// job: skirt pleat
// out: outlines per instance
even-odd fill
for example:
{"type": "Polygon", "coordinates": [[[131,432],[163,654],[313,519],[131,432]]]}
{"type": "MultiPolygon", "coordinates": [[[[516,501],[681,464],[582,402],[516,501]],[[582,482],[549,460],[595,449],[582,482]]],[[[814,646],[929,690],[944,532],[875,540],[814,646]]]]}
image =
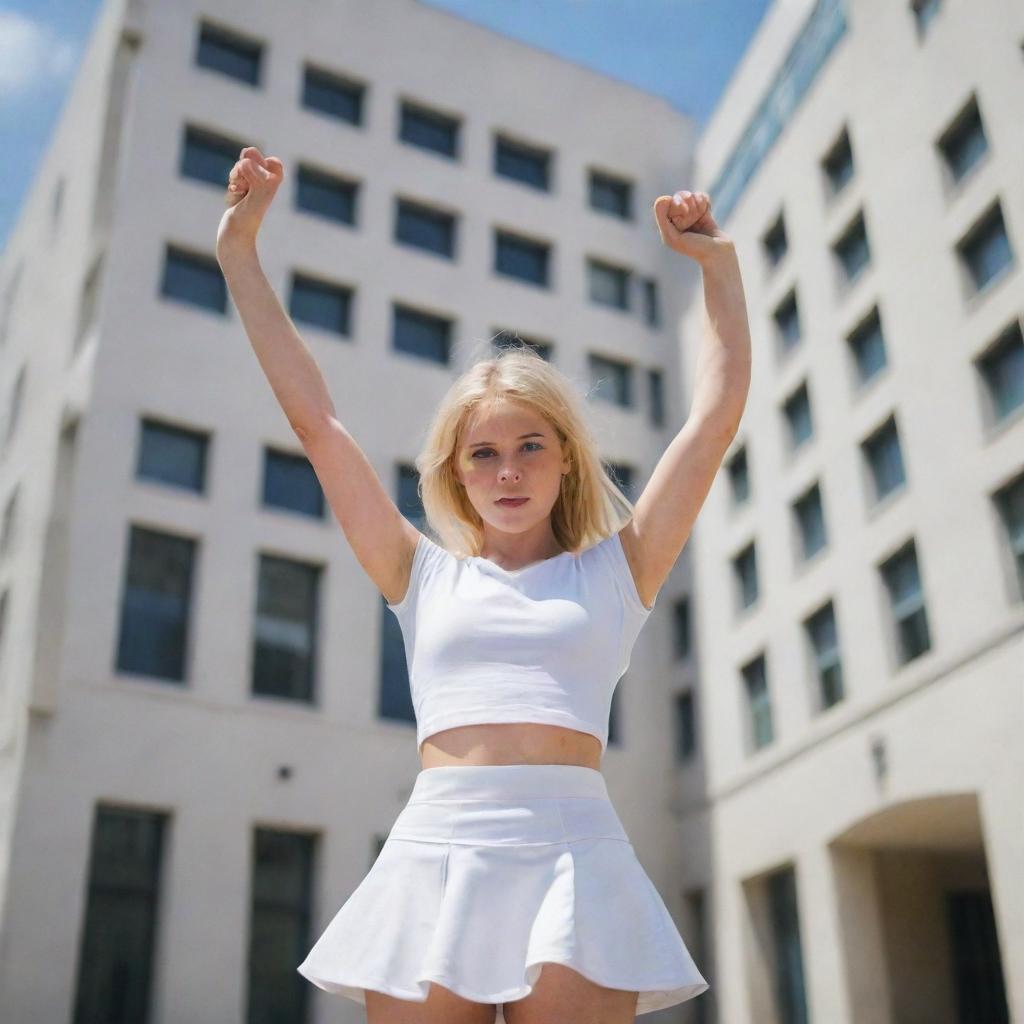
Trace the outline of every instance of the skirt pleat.
{"type": "Polygon", "coordinates": [[[496,1005],[495,1024],[505,1022],[501,1004],[528,996],[547,962],[564,964],[601,986],[638,991],[637,1015],[680,1003],[705,991],[709,986],[696,967],[662,899],[638,859],[607,795],[603,775],[594,769],[572,765],[442,766],[420,771],[408,804],[396,821],[372,868],[332,919],[297,971],[321,989],[346,996],[365,1006],[365,989],[424,1003],[434,982],[467,999],[496,1005]]]}

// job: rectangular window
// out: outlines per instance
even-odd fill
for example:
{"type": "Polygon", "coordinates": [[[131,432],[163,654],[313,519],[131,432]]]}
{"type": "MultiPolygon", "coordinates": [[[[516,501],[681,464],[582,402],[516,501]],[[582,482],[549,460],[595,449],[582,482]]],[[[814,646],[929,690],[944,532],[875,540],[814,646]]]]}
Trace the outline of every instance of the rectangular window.
{"type": "Polygon", "coordinates": [[[780,357],[784,356],[798,344],[801,334],[801,328],[796,291],[792,289],[772,314],[775,323],[780,357]]]}
{"type": "Polygon", "coordinates": [[[827,537],[819,483],[815,484],[793,504],[793,508],[801,541],[801,557],[804,561],[808,560],[826,547],[827,537]]]}
{"type": "Polygon", "coordinates": [[[263,43],[232,31],[203,21],[200,25],[196,55],[197,65],[254,86],[260,84],[263,43]]]}
{"type": "Polygon", "coordinates": [[[889,596],[891,613],[896,636],[897,658],[901,665],[927,652],[931,647],[929,627],[914,542],[910,541],[899,551],[880,566],[880,572],[889,596]]]}
{"type": "Polygon", "coordinates": [[[304,108],[356,125],[363,124],[364,85],[326,70],[307,65],[304,69],[302,97],[301,101],[304,108]]]}
{"type": "Polygon", "coordinates": [[[264,507],[286,510],[317,519],[323,519],[325,508],[324,494],[318,478],[311,464],[305,455],[264,448],[262,500],[264,507]]]}
{"type": "Polygon", "coordinates": [[[653,278],[647,278],[643,280],[644,313],[645,322],[650,326],[655,327],[659,325],[660,315],[658,298],[657,281],[653,278]]]}
{"type": "Polygon", "coordinates": [[[978,165],[989,149],[976,96],[972,96],[938,141],[938,147],[953,183],[962,181],[972,169],[978,165]]]}
{"type": "Polygon", "coordinates": [[[427,252],[454,259],[456,222],[454,215],[422,204],[398,198],[396,204],[394,241],[427,252]]]}
{"type": "Polygon", "coordinates": [[[116,667],[118,671],[143,675],[175,682],[184,682],[193,573],[197,544],[193,539],[132,525],[129,534],[129,545],[122,593],[116,667]]]}
{"type": "Polygon", "coordinates": [[[92,822],[84,914],[79,947],[72,1023],[151,1021],[157,937],[159,933],[160,884],[167,829],[167,814],[98,804],[95,808],[92,822]]]}
{"type": "Polygon", "coordinates": [[[392,346],[395,351],[405,352],[447,366],[450,360],[452,321],[448,319],[395,304],[393,310],[392,346]]]}
{"type": "Polygon", "coordinates": [[[1013,566],[1018,598],[1024,600],[1024,474],[1020,474],[994,494],[993,499],[1005,532],[1006,540],[1013,566]]]}
{"type": "Polygon", "coordinates": [[[632,220],[632,186],[630,181],[591,169],[589,177],[589,202],[592,209],[613,215],[624,220],[632,220]]]}
{"type": "Polygon", "coordinates": [[[692,759],[696,750],[696,735],[694,715],[694,703],[692,691],[688,690],[676,695],[675,701],[676,723],[676,760],[680,763],[684,763],[692,759]]]}
{"type": "Polygon", "coordinates": [[[1024,405],[1024,340],[1019,322],[1014,320],[977,361],[977,367],[984,383],[989,402],[989,422],[996,423],[1004,421],[1024,405]]]}
{"type": "Polygon", "coordinates": [[[648,371],[648,387],[650,418],[651,425],[655,427],[662,427],[665,423],[663,373],[659,370],[651,367],[648,371]]]}
{"type": "Polygon", "coordinates": [[[753,752],[771,744],[774,739],[771,702],[767,684],[765,658],[762,653],[741,669],[747,698],[747,751],[753,752]]]}
{"type": "Polygon", "coordinates": [[[891,416],[884,425],[863,441],[861,446],[870,470],[875,492],[874,496],[876,503],[904,486],[906,479],[898,433],[895,418],[891,416]]]}
{"type": "Polygon", "coordinates": [[[796,889],[795,871],[791,867],[770,876],[767,882],[768,902],[774,950],[773,962],[774,984],[778,1013],[776,1018],[779,1024],[807,1024],[809,1018],[806,1000],[796,889]]]}
{"type": "Polygon", "coordinates": [[[635,501],[633,490],[635,475],[633,467],[624,463],[607,463],[607,470],[609,477],[614,483],[630,501],[635,501]]]}
{"type": "Polygon", "coordinates": [[[590,300],[595,303],[627,311],[630,307],[629,297],[630,287],[630,271],[624,268],[614,266],[593,258],[587,258],[587,271],[590,300]]]}
{"type": "Polygon", "coordinates": [[[870,262],[870,252],[863,213],[860,212],[833,246],[833,250],[840,263],[847,285],[852,284],[870,262]]]}
{"type": "Polygon", "coordinates": [[[632,407],[632,368],[630,364],[591,353],[588,357],[589,380],[589,396],[627,408],[632,407]]]}
{"type": "Polygon", "coordinates": [[[530,350],[546,360],[550,361],[552,356],[552,345],[533,337],[524,336],[515,331],[507,330],[499,330],[492,338],[492,342],[496,351],[513,348],[526,349],[530,350]]]}
{"type": "Polygon", "coordinates": [[[833,197],[838,195],[852,178],[854,171],[854,164],[851,144],[848,130],[844,127],[835,143],[831,146],[821,164],[825,177],[829,194],[833,197]]]}
{"type": "Polygon", "coordinates": [[[876,306],[846,339],[854,360],[858,383],[862,387],[887,365],[886,348],[878,309],[876,306]]]}
{"type": "Polygon", "coordinates": [[[939,11],[941,4],[941,0],[911,0],[911,8],[914,16],[917,34],[919,38],[923,37],[927,31],[930,24],[939,11]]]}
{"type": "Polygon", "coordinates": [[[746,447],[744,446],[739,449],[735,455],[728,462],[727,467],[732,496],[733,506],[740,506],[750,499],[750,488],[746,447]]]}
{"type": "Polygon", "coordinates": [[[285,698],[306,703],[313,702],[321,566],[260,553],[253,641],[252,674],[252,694],[285,698]]]}
{"type": "Polygon", "coordinates": [[[186,125],[183,134],[180,167],[182,176],[216,186],[222,190],[227,188],[230,172],[239,158],[243,145],[238,140],[191,125],[186,125]]]}
{"type": "Polygon", "coordinates": [[[216,258],[186,251],[173,245],[168,245],[165,252],[165,259],[161,290],[163,296],[177,301],[204,308],[222,314],[227,314],[227,287],[216,258]]]}
{"type": "Polygon", "coordinates": [[[403,100],[400,110],[399,140],[408,144],[454,158],[458,158],[459,144],[459,123],[455,118],[403,100]]]}
{"type": "Polygon", "coordinates": [[[192,430],[156,421],[150,418],[142,418],[141,430],[135,478],[162,483],[198,494],[204,494],[209,433],[192,430]]]}
{"type": "Polygon", "coordinates": [[[761,239],[762,249],[769,267],[773,269],[779,265],[788,251],[788,241],[783,213],[781,211],[775,221],[761,239]]]}
{"type": "Polygon", "coordinates": [[[824,711],[843,700],[844,692],[842,670],[833,603],[830,601],[805,621],[805,630],[812,648],[817,685],[818,711],[824,711]]]}
{"type": "Polygon", "coordinates": [[[292,277],[289,305],[289,313],[295,321],[309,324],[340,335],[350,335],[350,313],[352,290],[343,286],[315,279],[296,272],[292,277]]]}
{"type": "Polygon", "coordinates": [[[784,414],[788,428],[790,449],[794,451],[810,440],[813,434],[813,423],[810,404],[808,387],[805,380],[784,403],[784,414]]]}
{"type": "Polygon", "coordinates": [[[519,142],[497,135],[494,140],[494,153],[493,170],[496,175],[520,182],[542,191],[550,191],[550,174],[551,154],[549,150],[519,142]]]}
{"type": "Polygon", "coordinates": [[[979,292],[985,289],[1003,276],[1013,266],[1014,258],[1000,206],[997,201],[976,223],[959,243],[957,247],[960,257],[967,269],[974,287],[979,292]]]}
{"type": "Polygon", "coordinates": [[[673,603],[673,619],[674,657],[678,660],[690,657],[692,648],[691,637],[690,598],[684,595],[673,603]]]}
{"type": "Polygon", "coordinates": [[[309,983],[293,967],[309,948],[311,933],[314,849],[315,836],[258,826],[253,832],[247,973],[248,1021],[267,1020],[303,1022],[308,1019],[309,983]]]}
{"type": "Polygon", "coordinates": [[[549,277],[550,245],[515,235],[509,232],[496,230],[494,235],[495,249],[495,258],[494,269],[497,274],[545,287],[550,287],[549,277]]]}
{"type": "Polygon", "coordinates": [[[738,609],[741,611],[755,604],[759,595],[759,587],[755,543],[752,541],[732,559],[734,581],[737,589],[738,609]]]}
{"type": "Polygon", "coordinates": [[[295,198],[296,208],[338,223],[354,226],[356,219],[357,184],[300,163],[296,177],[296,189],[295,198]]]}

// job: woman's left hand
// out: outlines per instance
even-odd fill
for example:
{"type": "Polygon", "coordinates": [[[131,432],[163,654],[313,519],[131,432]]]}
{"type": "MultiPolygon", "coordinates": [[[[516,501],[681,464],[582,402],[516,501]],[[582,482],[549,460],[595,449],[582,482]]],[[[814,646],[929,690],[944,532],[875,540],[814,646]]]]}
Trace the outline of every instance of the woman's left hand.
{"type": "Polygon", "coordinates": [[[713,218],[710,207],[710,198],[707,193],[681,190],[672,196],[662,195],[655,200],[654,211],[656,221],[663,243],[673,250],[693,259],[702,265],[726,248],[731,248],[733,244],[713,218]],[[681,201],[675,204],[674,197],[679,197],[681,201]]]}

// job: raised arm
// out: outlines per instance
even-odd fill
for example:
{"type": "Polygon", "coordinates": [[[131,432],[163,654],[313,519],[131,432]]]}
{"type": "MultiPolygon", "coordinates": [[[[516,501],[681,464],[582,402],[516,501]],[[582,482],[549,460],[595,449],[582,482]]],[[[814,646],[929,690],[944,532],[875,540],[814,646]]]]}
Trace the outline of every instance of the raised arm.
{"type": "Polygon", "coordinates": [[[362,450],[338,419],[320,369],[270,285],[261,267],[256,244],[259,228],[284,176],[280,159],[265,157],[254,147],[246,147],[230,174],[227,197],[228,208],[221,220],[217,238],[217,257],[250,342],[274,393],[311,462],[333,512],[362,567],[385,597],[394,604],[405,595],[419,532],[397,509],[362,450]]]}

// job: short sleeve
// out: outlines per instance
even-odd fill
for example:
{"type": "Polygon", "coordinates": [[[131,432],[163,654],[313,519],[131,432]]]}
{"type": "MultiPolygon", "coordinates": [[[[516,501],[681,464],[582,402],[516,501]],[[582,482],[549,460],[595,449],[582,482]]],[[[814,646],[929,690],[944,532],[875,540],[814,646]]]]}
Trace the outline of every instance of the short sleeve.
{"type": "Polygon", "coordinates": [[[412,563],[408,588],[401,601],[393,604],[385,601],[386,605],[401,620],[415,608],[420,594],[445,561],[454,557],[446,550],[437,544],[421,531],[417,543],[412,563]]]}
{"type": "Polygon", "coordinates": [[[609,558],[615,575],[625,600],[629,606],[632,613],[644,619],[650,614],[656,604],[657,594],[654,602],[650,608],[644,605],[638,591],[624,550],[622,546],[620,533],[616,532],[603,542],[607,548],[609,558]]]}

